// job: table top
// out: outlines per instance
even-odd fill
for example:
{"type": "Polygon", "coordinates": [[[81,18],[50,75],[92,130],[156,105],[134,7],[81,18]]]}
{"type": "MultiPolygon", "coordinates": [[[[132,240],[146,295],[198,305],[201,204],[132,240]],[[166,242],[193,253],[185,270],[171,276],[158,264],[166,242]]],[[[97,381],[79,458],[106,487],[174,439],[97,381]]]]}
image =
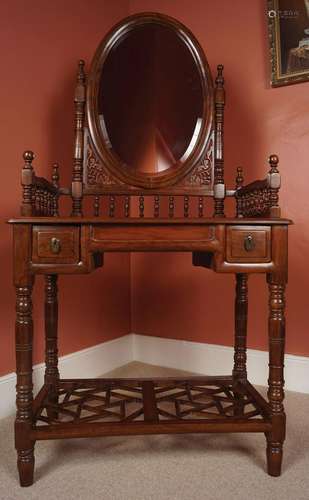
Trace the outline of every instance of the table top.
{"type": "Polygon", "coordinates": [[[238,225],[290,225],[294,223],[290,219],[278,218],[216,218],[175,218],[140,218],[136,217],[124,218],[82,217],[60,217],[19,217],[8,220],[8,223],[13,224],[60,225],[72,224],[85,225],[89,224],[94,225],[98,224],[121,225],[175,225],[179,224],[188,225],[227,225],[231,224],[238,225]]]}

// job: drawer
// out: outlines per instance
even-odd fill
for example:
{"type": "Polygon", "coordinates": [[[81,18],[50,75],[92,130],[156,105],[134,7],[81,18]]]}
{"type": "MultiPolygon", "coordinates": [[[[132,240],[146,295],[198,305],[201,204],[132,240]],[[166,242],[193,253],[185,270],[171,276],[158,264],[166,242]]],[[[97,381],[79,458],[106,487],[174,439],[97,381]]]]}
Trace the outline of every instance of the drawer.
{"type": "Polygon", "coordinates": [[[33,231],[33,238],[32,259],[33,263],[43,263],[68,264],[77,263],[79,260],[79,228],[72,226],[59,227],[55,226],[34,226],[33,231]]]}
{"type": "Polygon", "coordinates": [[[227,228],[227,236],[226,251],[227,261],[234,262],[269,262],[271,259],[271,228],[262,226],[258,227],[231,226],[227,228]]]}

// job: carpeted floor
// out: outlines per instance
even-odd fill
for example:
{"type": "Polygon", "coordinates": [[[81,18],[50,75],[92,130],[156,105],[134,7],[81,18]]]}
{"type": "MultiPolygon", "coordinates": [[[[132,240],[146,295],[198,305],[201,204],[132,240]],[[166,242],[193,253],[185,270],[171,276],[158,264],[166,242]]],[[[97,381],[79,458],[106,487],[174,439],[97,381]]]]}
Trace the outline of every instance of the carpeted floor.
{"type": "MultiPolygon", "coordinates": [[[[13,417],[0,421],[0,500],[97,500],[269,500],[309,500],[309,395],[286,393],[286,402],[288,421],[282,477],[273,479],[265,473],[265,435],[232,434],[228,435],[172,435],[137,437],[117,437],[60,441],[38,442],[35,449],[36,455],[35,484],[31,487],[21,489],[18,484],[15,452],[13,442],[13,417]]],[[[108,374],[115,376],[165,376],[185,373],[134,362],[108,374]]]]}

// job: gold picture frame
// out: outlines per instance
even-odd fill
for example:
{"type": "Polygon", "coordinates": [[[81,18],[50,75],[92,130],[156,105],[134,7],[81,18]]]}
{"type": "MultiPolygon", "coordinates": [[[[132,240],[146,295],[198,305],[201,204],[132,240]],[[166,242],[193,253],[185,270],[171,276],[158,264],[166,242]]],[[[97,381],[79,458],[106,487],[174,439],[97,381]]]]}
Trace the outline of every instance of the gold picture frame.
{"type": "Polygon", "coordinates": [[[274,87],[309,81],[309,0],[267,0],[268,29],[270,48],[271,70],[271,85],[274,87]]]}

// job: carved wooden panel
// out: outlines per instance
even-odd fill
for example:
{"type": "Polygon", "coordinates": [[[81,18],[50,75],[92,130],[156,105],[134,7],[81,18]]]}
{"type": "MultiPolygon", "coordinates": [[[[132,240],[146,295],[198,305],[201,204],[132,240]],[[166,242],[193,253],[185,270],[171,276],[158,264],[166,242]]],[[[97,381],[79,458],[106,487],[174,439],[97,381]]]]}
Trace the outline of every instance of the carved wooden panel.
{"type": "Polygon", "coordinates": [[[119,181],[116,181],[111,175],[106,168],[99,159],[91,142],[89,137],[87,137],[85,151],[85,184],[91,186],[108,186],[106,187],[114,186],[123,184],[119,181]]]}
{"type": "MultiPolygon", "coordinates": [[[[86,131],[85,143],[84,166],[84,183],[89,188],[103,189],[105,188],[109,189],[114,187],[116,191],[118,187],[123,189],[126,185],[120,180],[115,178],[103,164],[98,156],[87,132],[86,131]]],[[[206,151],[202,162],[197,165],[193,169],[181,182],[177,184],[177,187],[189,188],[191,192],[195,188],[206,188],[207,190],[211,190],[213,186],[214,170],[214,134],[212,133],[206,147],[206,151]]],[[[173,185],[169,188],[165,188],[168,192],[173,190],[173,185]]]]}

